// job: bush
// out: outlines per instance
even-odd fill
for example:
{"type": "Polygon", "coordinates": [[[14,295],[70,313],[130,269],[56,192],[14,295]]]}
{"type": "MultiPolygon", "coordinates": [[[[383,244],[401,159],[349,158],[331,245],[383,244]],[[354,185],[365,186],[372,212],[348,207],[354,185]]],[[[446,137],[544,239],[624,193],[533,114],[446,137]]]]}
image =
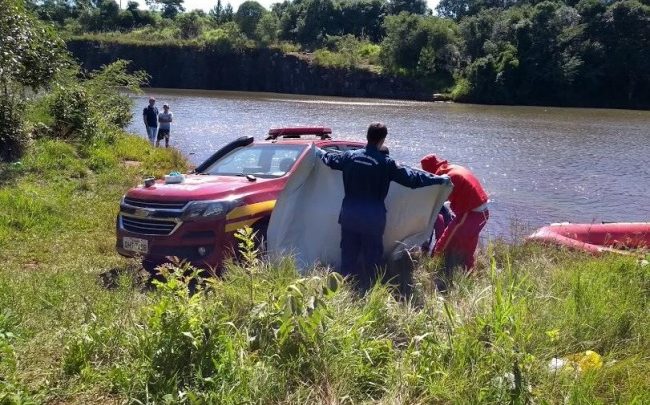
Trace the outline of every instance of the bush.
{"type": "Polygon", "coordinates": [[[84,88],[80,86],[68,85],[67,86],[58,88],[52,95],[52,102],[50,106],[50,112],[54,120],[52,136],[59,139],[79,141],[88,141],[97,137],[99,133],[97,123],[94,112],[91,105],[92,99],[84,88]]]}
{"type": "Polygon", "coordinates": [[[23,107],[22,103],[14,101],[6,97],[0,96],[0,132],[0,161],[12,161],[18,159],[24,152],[27,146],[28,138],[25,129],[22,115],[23,107]]]}
{"type": "Polygon", "coordinates": [[[199,13],[193,12],[188,13],[184,13],[180,15],[176,18],[176,23],[179,28],[180,32],[180,37],[183,39],[191,39],[199,37],[202,33],[204,29],[208,22],[206,17],[202,17],[199,13]]]}
{"type": "Polygon", "coordinates": [[[314,52],[314,63],[318,65],[329,67],[347,68],[356,67],[363,65],[373,65],[378,63],[379,59],[380,47],[365,40],[360,40],[352,35],[346,35],[341,37],[337,36],[329,36],[326,41],[326,45],[327,49],[320,49],[314,52]]]}
{"type": "Polygon", "coordinates": [[[471,94],[472,89],[471,88],[471,83],[466,78],[462,78],[457,80],[455,85],[451,93],[451,96],[454,101],[460,101],[460,102],[468,100],[471,94]]]}
{"type": "Polygon", "coordinates": [[[218,52],[223,52],[240,51],[244,49],[253,47],[254,43],[246,38],[234,22],[228,22],[216,29],[210,30],[205,32],[201,39],[204,41],[204,46],[209,49],[218,52]]]}
{"type": "Polygon", "coordinates": [[[23,111],[25,104],[25,95],[28,88],[34,91],[47,87],[51,80],[64,65],[65,53],[62,42],[55,34],[53,29],[39,21],[27,10],[23,1],[15,0],[1,0],[0,5],[0,65],[0,160],[15,160],[24,152],[27,141],[23,111]]]}
{"type": "Polygon", "coordinates": [[[413,76],[426,80],[431,84],[448,85],[453,82],[453,76],[460,61],[459,40],[457,32],[457,27],[453,21],[431,16],[422,16],[402,13],[398,15],[386,17],[384,24],[386,35],[382,42],[381,59],[382,65],[388,72],[413,76]]]}
{"type": "Polygon", "coordinates": [[[317,49],[313,54],[313,62],[314,64],[326,67],[345,68],[349,68],[354,66],[354,60],[351,60],[348,56],[341,53],[334,52],[324,49],[317,49]]]}
{"type": "Polygon", "coordinates": [[[70,69],[57,77],[57,85],[53,91],[35,102],[34,107],[30,109],[30,117],[41,120],[36,126],[39,136],[73,141],[88,145],[97,140],[112,141],[116,133],[128,125],[132,118],[132,100],[120,90],[125,88],[138,93],[140,84],[146,83],[146,74],[139,72],[132,74],[126,72],[128,63],[119,59],[118,61],[89,74],[85,80],[78,81],[78,69],[70,69]]]}

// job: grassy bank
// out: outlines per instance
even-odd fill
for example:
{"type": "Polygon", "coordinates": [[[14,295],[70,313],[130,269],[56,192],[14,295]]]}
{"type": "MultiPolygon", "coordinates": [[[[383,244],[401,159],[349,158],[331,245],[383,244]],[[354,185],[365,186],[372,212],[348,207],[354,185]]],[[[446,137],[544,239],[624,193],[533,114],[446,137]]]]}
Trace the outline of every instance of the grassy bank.
{"type": "Polygon", "coordinates": [[[289,260],[273,266],[257,261],[243,267],[232,266],[224,280],[209,280],[204,290],[190,298],[183,280],[175,277],[146,293],[134,275],[137,265],[114,254],[114,222],[119,196],[145,174],[158,174],[184,166],[183,158],[173,152],[151,149],[143,140],[121,135],[112,146],[75,147],[61,141],[38,141],[20,164],[2,166],[4,181],[0,187],[0,393],[0,403],[26,402],[75,403],[347,403],[370,402],[397,403],[646,403],[650,401],[650,312],[648,306],[650,267],[640,267],[634,259],[615,256],[597,259],[534,247],[495,245],[480,257],[478,276],[458,279],[452,293],[443,297],[434,292],[430,282],[436,263],[422,263],[415,274],[418,281],[412,303],[398,302],[386,288],[376,288],[367,296],[359,299],[335,277],[318,272],[301,279],[289,260]],[[591,349],[603,356],[603,367],[549,371],[550,360],[591,349]],[[99,275],[112,269],[122,270],[116,285],[107,288],[99,275]]]}

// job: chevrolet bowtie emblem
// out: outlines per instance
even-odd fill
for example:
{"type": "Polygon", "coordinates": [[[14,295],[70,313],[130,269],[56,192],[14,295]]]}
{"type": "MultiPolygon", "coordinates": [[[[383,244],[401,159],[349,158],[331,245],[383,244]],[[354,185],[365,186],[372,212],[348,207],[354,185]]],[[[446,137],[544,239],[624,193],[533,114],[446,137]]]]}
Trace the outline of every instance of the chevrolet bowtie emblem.
{"type": "Polygon", "coordinates": [[[134,215],[138,217],[148,217],[150,213],[149,212],[149,211],[141,209],[137,209],[134,211],[134,215]]]}

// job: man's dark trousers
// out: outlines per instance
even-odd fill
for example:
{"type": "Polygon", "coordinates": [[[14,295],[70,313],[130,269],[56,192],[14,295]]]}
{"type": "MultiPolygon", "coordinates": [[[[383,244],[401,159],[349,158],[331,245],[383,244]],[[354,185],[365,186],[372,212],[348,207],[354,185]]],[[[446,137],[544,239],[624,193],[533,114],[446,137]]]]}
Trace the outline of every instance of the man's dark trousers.
{"type": "Polygon", "coordinates": [[[376,235],[362,234],[351,229],[342,227],[341,240],[341,250],[342,256],[341,269],[342,275],[352,277],[356,280],[358,288],[363,292],[371,288],[377,277],[377,273],[382,263],[383,249],[383,235],[380,234],[376,235]]]}

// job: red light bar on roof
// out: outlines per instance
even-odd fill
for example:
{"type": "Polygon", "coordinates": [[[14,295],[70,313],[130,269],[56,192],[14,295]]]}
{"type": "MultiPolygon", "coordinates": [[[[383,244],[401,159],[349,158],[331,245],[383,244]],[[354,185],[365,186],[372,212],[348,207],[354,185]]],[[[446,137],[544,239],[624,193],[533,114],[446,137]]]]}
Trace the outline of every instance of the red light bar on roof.
{"type": "Polygon", "coordinates": [[[270,129],[268,135],[267,140],[271,140],[276,139],[279,137],[290,138],[299,138],[303,135],[313,135],[318,136],[322,139],[327,139],[331,137],[330,135],[332,132],[331,128],[325,127],[290,127],[286,128],[274,128],[270,129]]]}

